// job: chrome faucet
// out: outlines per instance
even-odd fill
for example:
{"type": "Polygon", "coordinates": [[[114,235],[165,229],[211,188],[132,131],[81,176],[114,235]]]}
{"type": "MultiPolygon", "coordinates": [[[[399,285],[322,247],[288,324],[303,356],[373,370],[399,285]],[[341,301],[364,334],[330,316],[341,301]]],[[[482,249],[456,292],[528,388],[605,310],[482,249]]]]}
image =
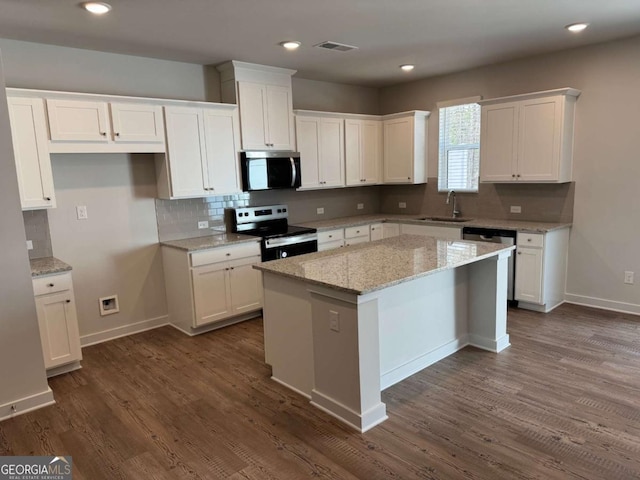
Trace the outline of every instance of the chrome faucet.
{"type": "Polygon", "coordinates": [[[453,201],[452,218],[456,218],[461,213],[457,208],[456,193],[454,190],[450,190],[448,193],[446,201],[446,205],[450,204],[451,197],[453,197],[453,201]]]}

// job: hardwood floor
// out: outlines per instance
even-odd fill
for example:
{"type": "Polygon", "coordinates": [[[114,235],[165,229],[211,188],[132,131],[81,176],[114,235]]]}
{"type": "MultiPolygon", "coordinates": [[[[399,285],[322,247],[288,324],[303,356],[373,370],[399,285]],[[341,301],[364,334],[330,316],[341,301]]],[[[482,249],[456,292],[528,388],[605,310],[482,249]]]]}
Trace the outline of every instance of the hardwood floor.
{"type": "Polygon", "coordinates": [[[312,477],[340,479],[417,478],[440,479],[640,479],[640,318],[568,305],[546,315],[520,310],[508,311],[512,346],[498,356],[469,347],[383,392],[390,420],[361,436],[309,405],[308,401],[269,379],[270,370],[263,362],[262,321],[251,321],[193,338],[167,327],[83,349],[84,369],[50,380],[58,404],[0,423],[0,455],[73,455],[74,479],[298,479],[312,477]]]}

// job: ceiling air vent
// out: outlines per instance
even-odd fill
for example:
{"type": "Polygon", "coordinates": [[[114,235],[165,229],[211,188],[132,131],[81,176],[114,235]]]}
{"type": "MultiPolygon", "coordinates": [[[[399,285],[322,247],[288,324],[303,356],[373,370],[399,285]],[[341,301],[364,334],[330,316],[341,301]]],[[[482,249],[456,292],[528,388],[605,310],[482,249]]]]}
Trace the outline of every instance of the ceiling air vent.
{"type": "Polygon", "coordinates": [[[316,47],[331,50],[344,52],[356,49],[358,49],[358,47],[348,45],[330,41],[325,41],[313,46],[316,47]]]}

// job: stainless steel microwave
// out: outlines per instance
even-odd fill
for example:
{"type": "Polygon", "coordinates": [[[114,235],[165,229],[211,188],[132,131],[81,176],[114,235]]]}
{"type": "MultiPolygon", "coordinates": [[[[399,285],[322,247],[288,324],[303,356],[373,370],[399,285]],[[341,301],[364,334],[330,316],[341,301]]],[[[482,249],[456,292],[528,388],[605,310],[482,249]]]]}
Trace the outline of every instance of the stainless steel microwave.
{"type": "Polygon", "coordinates": [[[285,151],[245,151],[241,153],[241,164],[243,188],[244,191],[251,191],[275,189],[288,189],[297,188],[301,186],[300,155],[298,152],[285,151]]]}

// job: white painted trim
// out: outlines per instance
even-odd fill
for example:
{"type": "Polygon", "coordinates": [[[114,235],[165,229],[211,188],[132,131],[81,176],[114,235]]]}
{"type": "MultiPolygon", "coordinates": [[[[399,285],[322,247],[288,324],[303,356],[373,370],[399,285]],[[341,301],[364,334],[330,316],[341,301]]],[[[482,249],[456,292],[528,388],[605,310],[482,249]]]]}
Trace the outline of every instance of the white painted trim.
{"type": "Polygon", "coordinates": [[[181,332],[190,336],[194,336],[205,333],[222,328],[258,317],[262,315],[262,310],[261,308],[254,311],[231,318],[210,323],[197,328],[191,327],[188,331],[175,324],[170,322],[166,324],[175,328],[181,332]]]}
{"type": "Polygon", "coordinates": [[[386,406],[382,401],[361,415],[358,414],[338,401],[319,392],[314,389],[312,392],[312,400],[310,404],[328,414],[334,418],[362,433],[367,431],[389,418],[386,414],[386,406]]]}
{"type": "Polygon", "coordinates": [[[565,302],[572,304],[590,307],[633,315],[640,315],[640,305],[629,303],[610,300],[599,298],[567,293],[565,296],[565,302]]]}
{"type": "Polygon", "coordinates": [[[74,361],[74,362],[49,369],[48,369],[46,373],[48,378],[67,373],[77,370],[82,368],[80,361],[74,361]]]}
{"type": "Polygon", "coordinates": [[[572,97],[576,97],[580,96],[581,92],[580,90],[569,87],[549,90],[516,95],[495,98],[479,101],[480,105],[490,105],[490,104],[516,101],[520,101],[537,98],[561,95],[564,95],[572,97]]]}
{"type": "Polygon", "coordinates": [[[506,334],[502,337],[496,340],[475,335],[471,334],[469,337],[469,341],[468,345],[492,352],[498,353],[506,348],[510,346],[509,338],[510,338],[508,334],[506,334]]]}
{"type": "Polygon", "coordinates": [[[277,383],[287,388],[304,397],[310,400],[311,396],[300,390],[283,381],[279,379],[274,376],[271,376],[271,379],[277,383]]]}
{"type": "Polygon", "coordinates": [[[385,120],[390,120],[410,116],[417,117],[421,117],[428,118],[431,113],[430,111],[415,110],[411,111],[407,111],[384,115],[382,116],[382,120],[387,121],[385,120]]]}
{"type": "Polygon", "coordinates": [[[135,323],[81,336],[81,346],[85,347],[101,343],[123,337],[139,333],[168,325],[168,315],[158,317],[135,323]]]}
{"type": "Polygon", "coordinates": [[[39,409],[56,403],[51,389],[47,386],[47,390],[43,392],[9,402],[0,406],[0,421],[1,421],[39,409]],[[12,406],[17,407],[15,412],[10,411],[12,406]]]}
{"type": "Polygon", "coordinates": [[[414,359],[387,372],[381,374],[380,382],[382,391],[395,384],[460,350],[470,344],[467,334],[463,336],[422,355],[414,359]]]}
{"type": "Polygon", "coordinates": [[[477,103],[481,101],[483,97],[481,95],[477,96],[473,96],[469,97],[438,102],[437,101],[436,106],[438,109],[467,104],[473,103],[477,103]]]}

